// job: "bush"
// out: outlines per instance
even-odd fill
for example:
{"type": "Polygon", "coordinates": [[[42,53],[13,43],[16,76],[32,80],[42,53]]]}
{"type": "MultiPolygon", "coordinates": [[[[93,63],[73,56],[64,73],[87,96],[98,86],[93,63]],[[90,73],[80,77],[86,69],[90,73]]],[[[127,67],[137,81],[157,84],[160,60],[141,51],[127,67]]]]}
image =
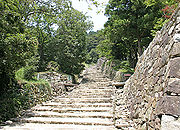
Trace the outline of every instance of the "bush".
{"type": "Polygon", "coordinates": [[[5,92],[0,94],[0,122],[2,122],[10,119],[11,118],[15,117],[20,114],[20,113],[23,109],[27,109],[37,104],[47,100],[51,98],[51,89],[50,85],[47,81],[43,80],[36,80],[32,77],[34,69],[33,67],[24,67],[20,69],[15,73],[15,78],[17,81],[16,83],[15,80],[13,86],[5,92]],[[27,80],[28,77],[31,80],[27,80]],[[29,76],[28,74],[29,71],[29,76]],[[26,74],[26,78],[25,76],[26,74]]]}
{"type": "Polygon", "coordinates": [[[50,61],[50,63],[49,61],[46,69],[49,71],[55,71],[55,72],[59,71],[59,67],[60,67],[58,63],[54,61],[50,61]]]}
{"type": "Polygon", "coordinates": [[[134,69],[130,67],[130,65],[129,61],[121,61],[118,60],[114,61],[116,65],[114,68],[113,66],[114,70],[119,71],[125,73],[129,73],[133,74],[134,73],[134,69]]]}
{"type": "Polygon", "coordinates": [[[28,66],[24,68],[24,79],[28,80],[32,80],[33,79],[33,75],[35,71],[36,70],[34,66],[28,66]]]}

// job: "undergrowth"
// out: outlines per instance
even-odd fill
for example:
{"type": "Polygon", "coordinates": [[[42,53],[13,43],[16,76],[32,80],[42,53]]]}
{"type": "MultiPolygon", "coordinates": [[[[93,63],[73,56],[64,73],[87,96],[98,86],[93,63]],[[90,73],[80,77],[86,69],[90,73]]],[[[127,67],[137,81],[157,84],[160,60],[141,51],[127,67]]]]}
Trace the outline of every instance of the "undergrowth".
{"type": "Polygon", "coordinates": [[[33,77],[34,72],[33,68],[29,67],[24,67],[20,69],[15,73],[15,79],[17,80],[12,82],[11,88],[4,92],[0,95],[0,123],[15,117],[19,115],[22,111],[22,110],[27,109],[37,104],[47,100],[50,99],[51,95],[51,89],[50,85],[47,81],[43,80],[37,80],[36,77],[33,77]]]}

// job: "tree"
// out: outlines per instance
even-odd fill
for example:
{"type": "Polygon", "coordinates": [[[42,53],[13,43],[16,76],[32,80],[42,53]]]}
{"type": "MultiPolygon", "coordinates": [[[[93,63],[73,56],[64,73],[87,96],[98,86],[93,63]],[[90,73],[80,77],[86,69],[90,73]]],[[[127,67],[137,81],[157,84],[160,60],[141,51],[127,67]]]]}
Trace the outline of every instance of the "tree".
{"type": "Polygon", "coordinates": [[[31,7],[26,16],[27,25],[30,30],[31,28],[31,31],[32,35],[36,37],[38,40],[39,46],[38,50],[40,58],[39,62],[38,71],[43,71],[47,65],[48,61],[49,62],[46,54],[45,54],[48,44],[52,39],[54,36],[55,31],[54,26],[57,26],[57,22],[60,20],[58,18],[60,14],[64,13],[63,11],[69,8],[70,8],[70,4],[69,0],[52,0],[44,1],[34,0],[29,6],[31,7]]]}
{"type": "Polygon", "coordinates": [[[86,37],[87,33],[86,32],[91,26],[91,24],[87,21],[87,17],[80,12],[72,8],[68,8],[64,13],[58,15],[58,20],[57,24],[58,28],[56,32],[55,31],[54,36],[47,46],[50,49],[46,49],[46,53],[50,59],[48,60],[52,60],[56,62],[60,65],[60,70],[65,73],[73,76],[74,78],[74,74],[78,74],[84,69],[84,65],[82,64],[85,60],[86,52],[86,37]]]}
{"type": "Polygon", "coordinates": [[[137,60],[139,54],[140,57],[143,52],[144,48],[148,46],[151,41],[153,37],[151,34],[151,30],[153,29],[154,25],[157,21],[158,18],[162,16],[160,11],[163,6],[163,4],[159,1],[155,2],[152,6],[148,6],[146,2],[148,2],[145,0],[110,0],[108,5],[107,5],[105,14],[108,18],[108,20],[105,25],[105,33],[109,39],[113,44],[112,45],[112,52],[111,52],[115,59],[125,60],[129,60],[131,64],[131,67],[135,67],[137,60]]]}
{"type": "Polygon", "coordinates": [[[5,1],[2,0],[0,3],[0,12],[1,10],[0,17],[0,46],[0,70],[1,86],[0,91],[5,91],[11,87],[15,84],[14,77],[15,71],[25,65],[34,63],[38,60],[36,56],[37,56],[37,41],[34,37],[30,37],[30,35],[25,28],[24,18],[23,11],[26,6],[24,6],[25,1],[21,0],[21,1],[17,0],[5,1]]]}

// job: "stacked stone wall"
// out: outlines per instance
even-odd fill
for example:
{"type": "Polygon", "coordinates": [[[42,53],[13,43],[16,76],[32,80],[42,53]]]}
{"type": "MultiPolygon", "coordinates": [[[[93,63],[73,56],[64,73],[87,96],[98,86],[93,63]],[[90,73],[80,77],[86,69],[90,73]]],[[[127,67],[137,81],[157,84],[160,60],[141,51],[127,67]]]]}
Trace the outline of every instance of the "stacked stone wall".
{"type": "Polygon", "coordinates": [[[74,88],[72,87],[65,87],[64,83],[65,84],[72,84],[72,78],[70,76],[61,74],[60,73],[52,72],[46,72],[42,73],[39,73],[37,77],[40,79],[43,79],[49,82],[51,86],[52,92],[52,96],[58,96],[63,94],[67,92],[65,91],[70,91],[70,90],[74,88]]]}
{"type": "Polygon", "coordinates": [[[165,130],[172,129],[177,130],[175,129],[180,129],[180,5],[170,20],[156,35],[155,37],[138,61],[137,65],[135,69],[135,72],[127,82],[126,82],[124,90],[124,94],[128,108],[131,112],[130,117],[137,124],[136,129],[153,129],[151,130],[159,129],[165,130]]]}
{"type": "Polygon", "coordinates": [[[97,64],[97,69],[100,69],[104,77],[107,77],[111,79],[114,79],[115,76],[117,71],[116,72],[113,68],[115,65],[116,64],[112,61],[104,57],[100,57],[102,58],[98,59],[97,64]]]}
{"type": "Polygon", "coordinates": [[[116,63],[115,62],[104,57],[100,57],[102,58],[98,59],[97,64],[97,69],[100,69],[102,74],[103,74],[104,77],[107,77],[111,79],[119,82],[123,82],[127,80],[129,77],[125,77],[123,72],[119,71],[117,71],[112,67],[114,67],[118,64],[116,63]]]}

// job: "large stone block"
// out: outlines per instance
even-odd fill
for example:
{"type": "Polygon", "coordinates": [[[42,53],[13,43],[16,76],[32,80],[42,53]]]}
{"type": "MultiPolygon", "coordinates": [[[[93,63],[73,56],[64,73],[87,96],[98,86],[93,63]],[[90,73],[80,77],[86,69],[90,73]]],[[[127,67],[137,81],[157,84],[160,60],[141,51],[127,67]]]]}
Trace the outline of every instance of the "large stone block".
{"type": "Polygon", "coordinates": [[[172,82],[168,84],[169,85],[165,88],[165,92],[176,93],[176,94],[180,94],[180,80],[176,80],[172,82]]]}
{"type": "Polygon", "coordinates": [[[168,115],[180,116],[180,96],[164,96],[164,97],[160,99],[161,100],[157,103],[156,110],[156,114],[159,115],[167,114],[168,115]]]}
{"type": "Polygon", "coordinates": [[[176,57],[178,58],[171,59],[168,65],[169,71],[168,76],[171,78],[180,78],[180,57],[176,57]]]}
{"type": "Polygon", "coordinates": [[[180,43],[174,43],[171,53],[171,57],[180,56],[180,43]]]}
{"type": "Polygon", "coordinates": [[[180,121],[176,120],[173,116],[167,115],[162,115],[161,124],[161,129],[164,130],[179,130],[180,128],[180,121]]]}
{"type": "Polygon", "coordinates": [[[180,34],[175,34],[174,37],[173,37],[175,42],[180,42],[180,34]]]}

